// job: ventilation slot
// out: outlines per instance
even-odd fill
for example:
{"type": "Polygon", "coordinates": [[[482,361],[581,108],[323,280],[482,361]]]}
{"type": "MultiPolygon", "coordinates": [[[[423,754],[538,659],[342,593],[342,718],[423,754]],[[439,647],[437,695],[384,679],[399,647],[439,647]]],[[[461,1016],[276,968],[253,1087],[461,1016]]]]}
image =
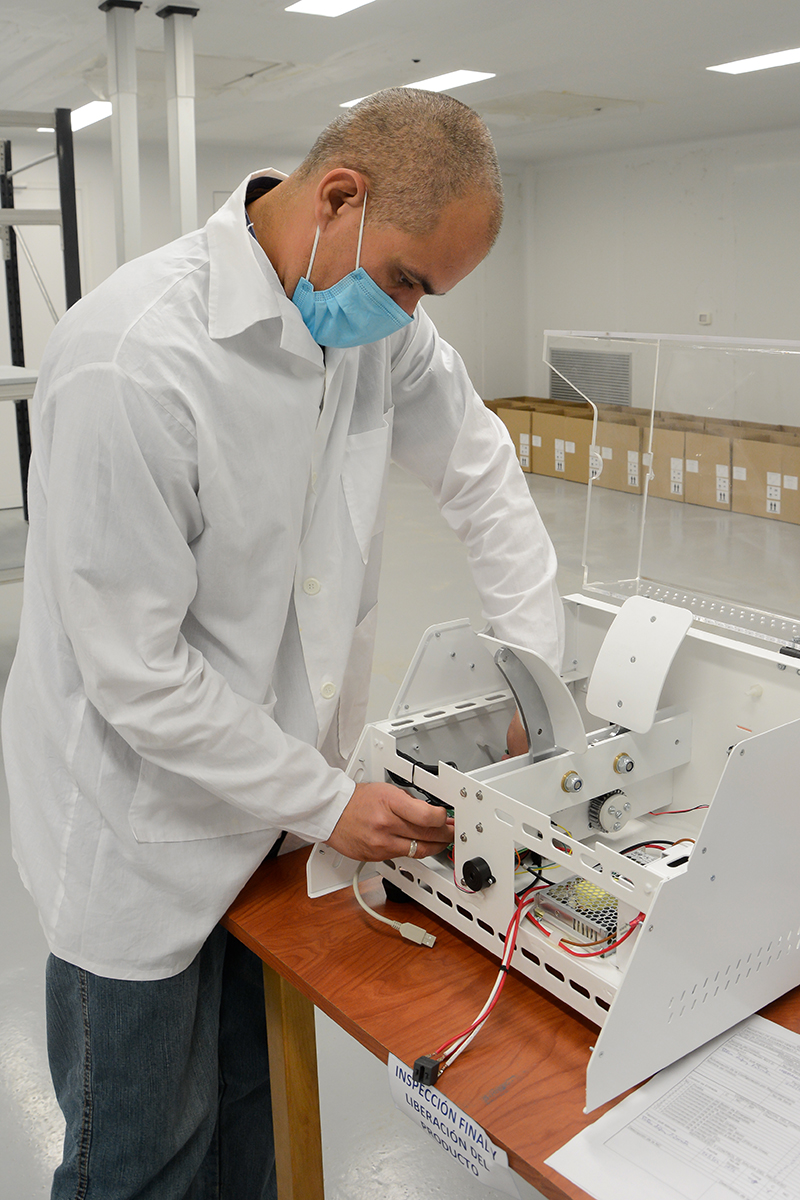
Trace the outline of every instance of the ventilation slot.
{"type": "Polygon", "coordinates": [[[583,401],[582,393],[596,404],[609,403],[631,406],[631,354],[557,348],[550,349],[550,361],[554,369],[550,373],[550,399],[562,401],[583,401]]]}

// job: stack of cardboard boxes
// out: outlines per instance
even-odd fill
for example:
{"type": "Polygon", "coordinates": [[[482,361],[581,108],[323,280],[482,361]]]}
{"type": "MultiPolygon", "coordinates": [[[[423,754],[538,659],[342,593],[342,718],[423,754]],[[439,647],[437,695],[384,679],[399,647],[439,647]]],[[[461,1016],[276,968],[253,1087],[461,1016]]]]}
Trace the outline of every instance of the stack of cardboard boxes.
{"type": "Polygon", "coordinates": [[[524,471],[587,484],[591,474],[593,485],[634,494],[643,493],[646,470],[651,469],[649,496],[800,524],[800,428],[745,422],[726,422],[680,414],[656,413],[650,446],[650,413],[646,410],[604,404],[598,421],[595,456],[591,454],[592,413],[589,405],[565,404],[530,396],[496,400],[489,405],[508,428],[524,471]]]}

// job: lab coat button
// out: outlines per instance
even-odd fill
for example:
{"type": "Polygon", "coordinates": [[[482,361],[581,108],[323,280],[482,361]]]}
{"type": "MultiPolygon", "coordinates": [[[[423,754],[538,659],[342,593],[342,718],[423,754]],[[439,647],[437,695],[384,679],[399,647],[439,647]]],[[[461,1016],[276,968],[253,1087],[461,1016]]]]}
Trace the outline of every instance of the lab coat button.
{"type": "Polygon", "coordinates": [[[303,582],[303,589],[307,595],[317,595],[321,590],[321,584],[316,578],[310,577],[303,582]]]}
{"type": "Polygon", "coordinates": [[[326,699],[332,699],[336,693],[336,687],[334,683],[330,682],[325,682],[321,688],[321,695],[326,699]]]}

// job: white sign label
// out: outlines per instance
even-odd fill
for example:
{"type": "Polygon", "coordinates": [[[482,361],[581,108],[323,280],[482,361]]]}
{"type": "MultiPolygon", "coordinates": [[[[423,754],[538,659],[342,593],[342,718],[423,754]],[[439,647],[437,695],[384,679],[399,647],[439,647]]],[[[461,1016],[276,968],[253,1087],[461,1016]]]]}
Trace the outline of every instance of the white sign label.
{"type": "Polygon", "coordinates": [[[671,457],[670,461],[671,471],[674,472],[680,472],[682,475],[683,467],[683,459],[678,457],[671,457]]]}
{"type": "Polygon", "coordinates": [[[699,461],[695,459],[686,459],[686,469],[687,473],[699,473],[699,461]]]}
{"type": "Polygon", "coordinates": [[[520,447],[530,445],[530,435],[526,433],[520,433],[519,438],[520,447]]]}
{"type": "Polygon", "coordinates": [[[396,1056],[390,1055],[388,1064],[390,1092],[395,1105],[430,1136],[433,1140],[471,1175],[487,1187],[519,1200],[519,1192],[505,1152],[495,1147],[483,1129],[436,1088],[414,1082],[412,1073],[396,1056]]]}
{"type": "Polygon", "coordinates": [[[541,436],[533,434],[531,440],[533,447],[541,447],[542,443],[541,436]]]}
{"type": "Polygon", "coordinates": [[[746,481],[747,477],[746,467],[736,466],[733,469],[733,479],[739,481],[746,481]]]}
{"type": "Polygon", "coordinates": [[[798,476],[783,475],[783,486],[788,490],[798,490],[798,476]]]}
{"type": "Polygon", "coordinates": [[[638,460],[639,456],[638,451],[632,450],[627,451],[627,458],[629,463],[636,463],[638,466],[638,460]]]}
{"type": "Polygon", "coordinates": [[[565,444],[563,439],[555,439],[554,443],[556,454],[560,453],[559,451],[563,453],[564,451],[565,444]]]}
{"type": "Polygon", "coordinates": [[[565,452],[571,454],[575,454],[575,443],[571,441],[565,441],[564,446],[565,452]]]}
{"type": "Polygon", "coordinates": [[[602,458],[604,459],[611,460],[613,457],[613,447],[602,446],[602,458]]]}
{"type": "Polygon", "coordinates": [[[719,478],[729,478],[729,468],[727,464],[716,464],[716,476],[719,478]]]}
{"type": "Polygon", "coordinates": [[[766,510],[768,514],[775,515],[780,515],[781,505],[779,500],[768,499],[766,503],[766,510]]]}
{"type": "Polygon", "coordinates": [[[768,500],[780,500],[781,496],[781,490],[780,486],[767,486],[766,491],[766,496],[768,500]]]}
{"type": "Polygon", "coordinates": [[[780,473],[772,472],[767,472],[767,486],[774,486],[781,487],[782,477],[780,473]]]}
{"type": "Polygon", "coordinates": [[[677,480],[673,480],[671,483],[670,491],[672,495],[683,495],[683,490],[682,481],[677,480]]]}

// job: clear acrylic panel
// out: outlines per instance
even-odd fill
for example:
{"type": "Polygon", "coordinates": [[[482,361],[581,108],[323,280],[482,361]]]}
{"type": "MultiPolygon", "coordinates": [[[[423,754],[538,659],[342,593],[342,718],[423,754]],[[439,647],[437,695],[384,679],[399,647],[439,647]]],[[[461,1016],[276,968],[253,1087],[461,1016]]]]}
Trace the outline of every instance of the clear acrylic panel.
{"type": "Polygon", "coordinates": [[[690,608],[696,619],[782,645],[800,637],[800,342],[653,335],[546,331],[544,358],[558,384],[550,393],[564,398],[564,414],[591,419],[591,440],[586,462],[587,502],[583,560],[585,589],[621,600],[637,593],[690,608]]]}

